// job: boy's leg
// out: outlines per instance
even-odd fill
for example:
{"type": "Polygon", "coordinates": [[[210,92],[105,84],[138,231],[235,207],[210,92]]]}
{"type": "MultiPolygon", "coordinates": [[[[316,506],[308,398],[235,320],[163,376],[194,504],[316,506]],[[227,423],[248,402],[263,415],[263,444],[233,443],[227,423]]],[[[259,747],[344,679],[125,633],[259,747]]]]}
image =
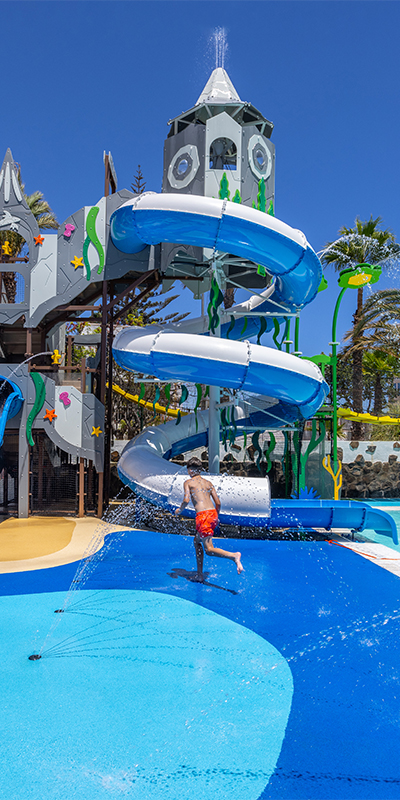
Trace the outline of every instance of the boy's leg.
{"type": "Polygon", "coordinates": [[[234,561],[237,567],[237,571],[239,575],[243,571],[243,567],[241,561],[241,552],[234,552],[226,551],[218,547],[214,547],[213,542],[211,537],[207,537],[204,541],[204,547],[207,555],[212,556],[230,559],[234,561]]]}
{"type": "Polygon", "coordinates": [[[201,582],[204,580],[203,573],[203,564],[204,554],[202,545],[197,541],[195,536],[194,543],[196,555],[197,569],[197,574],[194,580],[201,582]]]}

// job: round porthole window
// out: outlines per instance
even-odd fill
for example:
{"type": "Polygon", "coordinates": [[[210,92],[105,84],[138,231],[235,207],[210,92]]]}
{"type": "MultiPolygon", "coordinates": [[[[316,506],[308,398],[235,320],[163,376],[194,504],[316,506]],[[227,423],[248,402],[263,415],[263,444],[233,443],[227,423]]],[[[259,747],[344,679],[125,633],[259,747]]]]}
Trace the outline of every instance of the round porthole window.
{"type": "Polygon", "coordinates": [[[168,169],[168,180],[171,186],[176,189],[181,189],[186,187],[194,179],[199,167],[199,159],[196,145],[188,145],[179,149],[172,159],[168,169]]]}
{"type": "Polygon", "coordinates": [[[266,179],[270,176],[272,169],[272,156],[262,136],[254,135],[250,137],[248,145],[248,159],[251,170],[258,180],[262,178],[266,179]]]}

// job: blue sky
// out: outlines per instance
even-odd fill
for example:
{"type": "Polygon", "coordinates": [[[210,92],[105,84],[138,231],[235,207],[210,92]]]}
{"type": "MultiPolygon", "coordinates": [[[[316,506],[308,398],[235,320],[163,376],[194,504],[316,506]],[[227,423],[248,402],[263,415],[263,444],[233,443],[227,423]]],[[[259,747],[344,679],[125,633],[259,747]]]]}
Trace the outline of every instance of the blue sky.
{"type": "MultiPolygon", "coordinates": [[[[317,252],[329,240],[335,239],[340,225],[352,226],[355,217],[381,216],[399,239],[399,55],[400,3],[389,0],[358,0],[335,2],[328,0],[233,0],[229,2],[194,0],[99,1],[53,2],[31,0],[2,3],[2,98],[1,151],[9,146],[20,165],[28,193],[40,187],[61,221],[74,211],[97,201],[103,192],[103,149],[112,151],[120,187],[129,186],[139,162],[150,190],[161,190],[163,146],[168,120],[194,104],[215,64],[210,38],[216,26],[226,28],[229,46],[225,66],[241,98],[250,101],[276,125],[272,137],[276,147],[276,215],[294,227],[302,229],[317,252]]],[[[334,275],[326,273],[331,286],[302,314],[301,349],[309,354],[329,350],[331,316],[338,291],[334,275]]],[[[356,294],[349,290],[343,301],[338,333],[349,329],[356,294]]],[[[397,274],[380,281],[377,288],[400,284],[397,274]]],[[[186,310],[190,294],[186,290],[180,302],[186,310]]],[[[194,312],[200,307],[198,301],[191,304],[194,312]]]]}

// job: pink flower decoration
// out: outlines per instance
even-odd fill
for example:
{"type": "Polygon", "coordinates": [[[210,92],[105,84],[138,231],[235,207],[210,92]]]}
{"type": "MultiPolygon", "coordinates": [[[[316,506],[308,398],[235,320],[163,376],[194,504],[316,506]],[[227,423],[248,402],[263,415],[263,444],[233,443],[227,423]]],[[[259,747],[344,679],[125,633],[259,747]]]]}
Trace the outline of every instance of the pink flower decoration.
{"type": "Polygon", "coordinates": [[[75,230],[75,226],[69,223],[68,222],[65,226],[64,237],[69,238],[74,230],[75,230]]]}
{"type": "Polygon", "coordinates": [[[63,402],[65,408],[69,406],[71,404],[71,400],[69,399],[68,392],[62,392],[59,397],[60,401],[63,402]]]}

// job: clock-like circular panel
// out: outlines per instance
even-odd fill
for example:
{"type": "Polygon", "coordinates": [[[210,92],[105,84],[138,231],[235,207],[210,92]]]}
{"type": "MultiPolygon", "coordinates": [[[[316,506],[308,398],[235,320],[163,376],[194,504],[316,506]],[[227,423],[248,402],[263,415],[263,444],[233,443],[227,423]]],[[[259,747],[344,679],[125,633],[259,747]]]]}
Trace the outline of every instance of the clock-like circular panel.
{"type": "Polygon", "coordinates": [[[272,156],[262,136],[260,135],[254,135],[250,137],[248,144],[248,158],[250,167],[255,177],[259,179],[264,178],[265,180],[271,175],[272,167],[272,156]]]}
{"type": "Polygon", "coordinates": [[[178,150],[174,156],[168,168],[168,180],[171,186],[176,189],[182,189],[189,185],[194,178],[199,168],[199,159],[197,147],[194,145],[186,145],[178,150]]]}

